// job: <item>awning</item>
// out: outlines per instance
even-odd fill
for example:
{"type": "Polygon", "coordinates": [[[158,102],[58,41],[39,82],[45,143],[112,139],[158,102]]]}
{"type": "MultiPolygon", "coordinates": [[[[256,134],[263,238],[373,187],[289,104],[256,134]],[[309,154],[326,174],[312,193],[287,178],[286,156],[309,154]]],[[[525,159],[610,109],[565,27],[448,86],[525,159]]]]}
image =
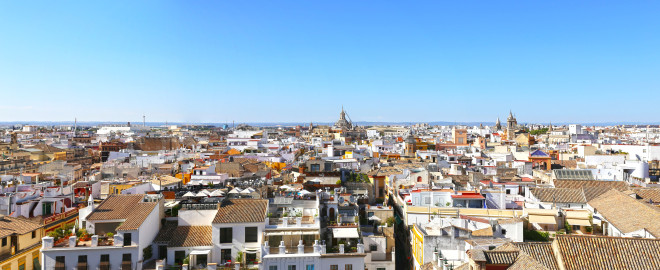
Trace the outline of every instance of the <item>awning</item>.
{"type": "Polygon", "coordinates": [[[332,228],[334,238],[360,238],[357,228],[332,228]]]}
{"type": "Polygon", "coordinates": [[[257,253],[259,249],[257,248],[245,248],[245,253],[253,254],[257,253]]]}
{"type": "Polygon", "coordinates": [[[206,255],[210,254],[211,250],[194,250],[189,254],[192,255],[206,255]]]}
{"type": "Polygon", "coordinates": [[[585,219],[566,219],[567,223],[570,225],[587,226],[591,226],[591,224],[589,220],[585,219]]]}
{"type": "Polygon", "coordinates": [[[275,236],[294,235],[316,235],[320,234],[319,231],[311,230],[303,231],[298,230],[294,231],[266,231],[266,236],[275,236]]]}
{"type": "Polygon", "coordinates": [[[556,221],[555,216],[534,215],[530,215],[528,216],[530,224],[531,223],[544,224],[551,224],[555,225],[557,224],[556,221]]]}

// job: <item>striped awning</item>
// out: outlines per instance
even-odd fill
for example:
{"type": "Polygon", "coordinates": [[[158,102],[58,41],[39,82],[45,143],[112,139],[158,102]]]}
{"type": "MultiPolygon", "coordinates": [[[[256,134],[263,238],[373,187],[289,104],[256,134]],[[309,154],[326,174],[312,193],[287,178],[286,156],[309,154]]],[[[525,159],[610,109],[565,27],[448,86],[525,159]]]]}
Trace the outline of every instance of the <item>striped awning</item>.
{"type": "Polygon", "coordinates": [[[590,226],[592,225],[589,220],[585,219],[572,219],[568,218],[566,220],[569,225],[586,226],[590,226]]]}
{"type": "Polygon", "coordinates": [[[556,216],[544,215],[530,215],[528,216],[530,224],[531,223],[544,224],[552,224],[556,225],[557,223],[555,217],[556,216]]]}

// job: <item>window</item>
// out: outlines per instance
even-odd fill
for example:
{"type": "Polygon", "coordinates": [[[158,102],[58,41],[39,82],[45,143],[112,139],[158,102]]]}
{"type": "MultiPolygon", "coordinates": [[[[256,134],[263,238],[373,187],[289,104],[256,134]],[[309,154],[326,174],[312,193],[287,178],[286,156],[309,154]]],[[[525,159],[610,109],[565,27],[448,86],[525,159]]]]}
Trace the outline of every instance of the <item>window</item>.
{"type": "Polygon", "coordinates": [[[56,256],[56,260],[55,269],[58,270],[62,270],[66,269],[65,258],[65,256],[56,256]]]}
{"type": "Polygon", "coordinates": [[[352,264],[346,264],[345,266],[345,270],[352,270],[352,264]]]}
{"type": "Polygon", "coordinates": [[[296,265],[288,265],[288,270],[296,270],[296,265]]]}
{"type": "Polygon", "coordinates": [[[422,177],[420,176],[417,177],[417,182],[422,182],[422,177]]]}
{"type": "Polygon", "coordinates": [[[330,268],[330,270],[338,270],[338,265],[331,265],[330,268]]]}
{"type": "Polygon", "coordinates": [[[100,262],[109,262],[110,260],[109,254],[102,254],[100,257],[100,262]]]}
{"type": "Polygon", "coordinates": [[[277,270],[277,266],[269,266],[269,270],[277,270]]]}
{"type": "Polygon", "coordinates": [[[78,263],[87,263],[87,256],[85,255],[79,255],[78,258],[78,263]]]}
{"type": "Polygon", "coordinates": [[[185,259],[186,254],[185,251],[175,251],[175,263],[178,264],[182,264],[184,259],[185,259]]]}
{"type": "Polygon", "coordinates": [[[306,270],[314,270],[314,265],[306,265],[306,270]]]}
{"type": "Polygon", "coordinates": [[[370,247],[370,251],[377,251],[378,249],[378,245],[376,244],[372,244],[368,247],[370,247]]]}
{"type": "Polygon", "coordinates": [[[506,229],[502,229],[501,231],[503,235],[506,235],[507,232],[506,229]]]}
{"type": "Polygon", "coordinates": [[[511,194],[511,190],[510,189],[506,189],[506,194],[511,194]]]}
{"type": "Polygon", "coordinates": [[[132,241],[132,234],[130,233],[124,233],[123,236],[124,237],[123,240],[123,245],[126,246],[130,246],[132,241]]]}
{"type": "Polygon", "coordinates": [[[7,238],[6,237],[2,239],[2,245],[3,247],[7,245],[7,238]]]}
{"type": "Polygon", "coordinates": [[[32,239],[36,238],[36,231],[32,231],[31,234],[32,239]]]}
{"type": "MultiPolygon", "coordinates": [[[[231,249],[221,249],[221,262],[224,263],[228,262],[232,260],[231,249]]],[[[277,270],[276,268],[275,270],[277,270]]]]}
{"type": "Polygon", "coordinates": [[[245,242],[258,242],[258,228],[256,227],[246,227],[245,230],[245,242]]]}
{"type": "Polygon", "coordinates": [[[220,228],[220,243],[231,243],[232,241],[232,228],[220,228]]]}
{"type": "Polygon", "coordinates": [[[132,261],[131,254],[132,253],[126,253],[122,255],[122,261],[125,262],[130,262],[132,261]]]}

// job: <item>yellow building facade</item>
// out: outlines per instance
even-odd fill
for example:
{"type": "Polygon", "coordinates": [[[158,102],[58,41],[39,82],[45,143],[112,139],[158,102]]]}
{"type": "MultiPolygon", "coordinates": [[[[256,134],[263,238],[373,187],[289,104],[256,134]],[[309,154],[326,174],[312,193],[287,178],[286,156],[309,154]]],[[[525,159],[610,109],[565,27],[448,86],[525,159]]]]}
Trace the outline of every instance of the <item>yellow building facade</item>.
{"type": "Polygon", "coordinates": [[[44,230],[42,225],[22,219],[7,217],[3,217],[0,221],[0,270],[24,270],[41,269],[40,262],[40,258],[41,238],[44,237],[44,230]]]}

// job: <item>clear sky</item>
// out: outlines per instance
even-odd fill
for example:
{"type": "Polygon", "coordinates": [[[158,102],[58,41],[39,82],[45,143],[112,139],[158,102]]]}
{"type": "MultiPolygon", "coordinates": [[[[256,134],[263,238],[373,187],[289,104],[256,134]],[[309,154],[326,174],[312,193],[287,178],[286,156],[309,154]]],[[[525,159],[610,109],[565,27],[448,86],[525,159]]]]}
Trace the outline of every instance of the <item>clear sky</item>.
{"type": "Polygon", "coordinates": [[[660,1],[283,1],[134,1],[0,1],[0,121],[63,121],[140,121],[144,113],[149,121],[224,122],[256,122],[335,121],[343,104],[354,121],[493,121],[498,117],[505,118],[511,108],[522,122],[569,122],[660,121],[660,1]]]}

